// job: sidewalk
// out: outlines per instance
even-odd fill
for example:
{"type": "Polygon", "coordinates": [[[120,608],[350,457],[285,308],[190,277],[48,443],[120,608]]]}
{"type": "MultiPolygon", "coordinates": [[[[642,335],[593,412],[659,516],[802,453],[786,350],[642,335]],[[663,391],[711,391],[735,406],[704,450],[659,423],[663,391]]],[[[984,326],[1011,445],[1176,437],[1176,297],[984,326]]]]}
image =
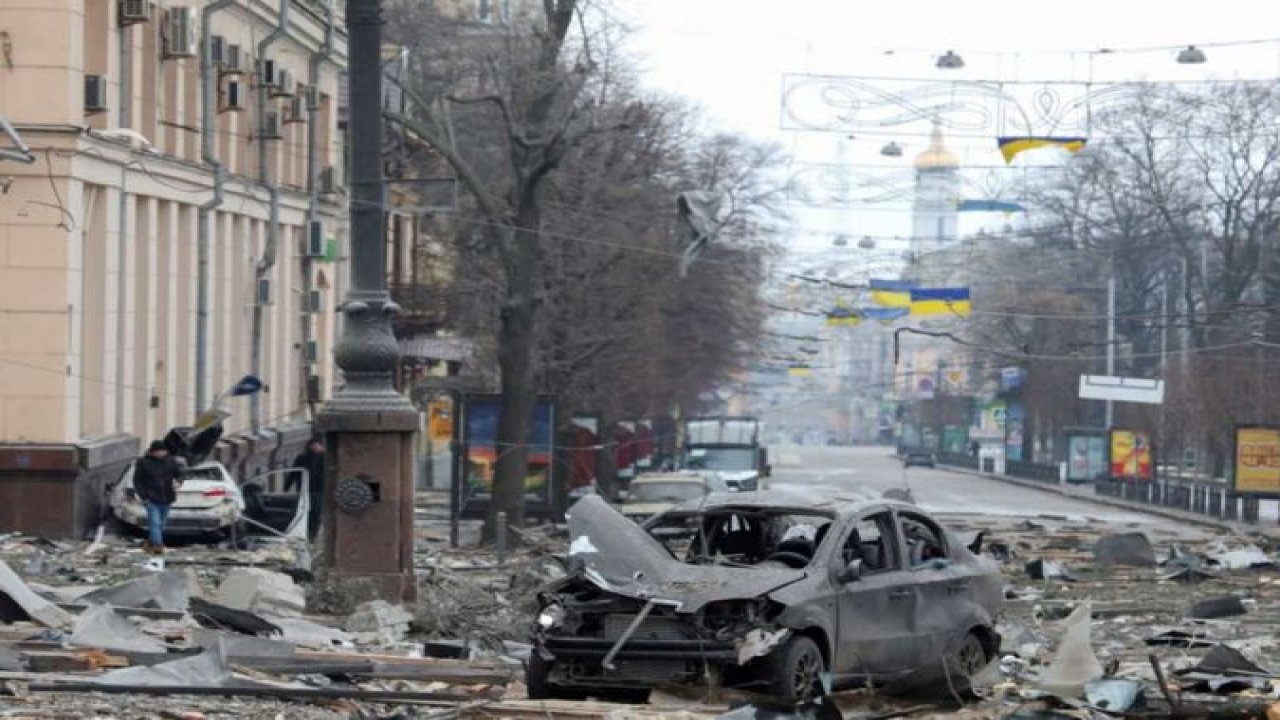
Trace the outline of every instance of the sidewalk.
{"type": "Polygon", "coordinates": [[[1078,486],[1050,484],[1003,475],[983,472],[950,465],[939,465],[950,471],[1051,493],[1102,506],[1155,516],[1214,529],[1220,532],[1237,535],[1263,535],[1269,538],[1280,539],[1280,526],[1264,524],[1255,525],[1246,523],[1227,521],[1198,514],[1155,505],[1150,505],[1107,496],[1096,495],[1092,486],[1078,486]]]}

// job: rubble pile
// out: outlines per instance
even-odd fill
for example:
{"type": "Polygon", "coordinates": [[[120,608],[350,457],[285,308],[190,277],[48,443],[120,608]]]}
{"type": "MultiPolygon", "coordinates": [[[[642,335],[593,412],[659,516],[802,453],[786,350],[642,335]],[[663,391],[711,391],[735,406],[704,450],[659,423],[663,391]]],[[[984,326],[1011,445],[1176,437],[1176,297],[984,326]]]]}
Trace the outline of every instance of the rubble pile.
{"type": "Polygon", "coordinates": [[[1065,517],[996,518],[947,515],[957,535],[983,536],[982,553],[1001,566],[1005,580],[1000,651],[958,707],[953,698],[894,698],[867,690],[831,694],[821,707],[778,712],[756,697],[709,691],[691,698],[655,691],[648,705],[526,700],[523,672],[536,590],[562,576],[568,537],[556,526],[530,529],[500,562],[491,549],[449,549],[441,533],[419,533],[419,603],[411,609],[373,600],[342,617],[308,615],[309,574],[297,571],[298,554],[285,545],[259,544],[248,550],[194,546],[178,549],[157,572],[135,542],[108,537],[86,544],[13,536],[0,537],[0,673],[5,717],[318,718],[546,718],[630,720],[760,719],[773,715],[836,718],[940,717],[1042,720],[1055,718],[1280,717],[1280,572],[1276,542],[1267,536],[1237,537],[1189,527],[1137,526],[1065,517]]]}

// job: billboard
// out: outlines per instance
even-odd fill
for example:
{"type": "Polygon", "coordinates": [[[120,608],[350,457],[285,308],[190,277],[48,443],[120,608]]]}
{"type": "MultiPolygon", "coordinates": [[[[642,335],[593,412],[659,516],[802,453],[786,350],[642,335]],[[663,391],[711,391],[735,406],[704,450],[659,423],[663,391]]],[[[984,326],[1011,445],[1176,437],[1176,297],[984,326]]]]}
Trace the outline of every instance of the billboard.
{"type": "MultiPolygon", "coordinates": [[[[496,439],[501,405],[500,395],[477,394],[466,396],[463,438],[466,448],[465,487],[469,498],[487,498],[492,490],[498,452],[496,439]]],[[[529,430],[525,487],[527,500],[548,500],[553,470],[554,430],[555,404],[550,398],[539,398],[533,407],[529,430]]]]}
{"type": "Polygon", "coordinates": [[[1241,494],[1272,496],[1280,496],[1280,427],[1270,426],[1238,426],[1235,431],[1234,493],[1241,494]]]}
{"type": "Polygon", "coordinates": [[[1117,429],[1111,431],[1109,447],[1109,474],[1114,479],[1122,479],[1152,481],[1154,468],[1150,436],[1147,432],[1117,429]]]}
{"type": "Polygon", "coordinates": [[[1006,409],[1005,418],[1005,456],[1007,460],[1016,461],[1023,461],[1024,429],[1025,411],[1021,403],[1011,403],[1006,409]]]}
{"type": "Polygon", "coordinates": [[[1069,435],[1068,443],[1067,481],[1075,483],[1087,483],[1108,476],[1106,438],[1099,435],[1069,435]]]}
{"type": "Polygon", "coordinates": [[[616,424],[614,432],[614,459],[617,478],[625,481],[634,477],[636,473],[637,446],[636,423],[632,421],[621,421],[616,424]]]}
{"type": "Polygon", "coordinates": [[[596,487],[598,482],[598,457],[601,444],[599,415],[575,415],[571,420],[571,449],[569,489],[571,494],[596,487]]]}

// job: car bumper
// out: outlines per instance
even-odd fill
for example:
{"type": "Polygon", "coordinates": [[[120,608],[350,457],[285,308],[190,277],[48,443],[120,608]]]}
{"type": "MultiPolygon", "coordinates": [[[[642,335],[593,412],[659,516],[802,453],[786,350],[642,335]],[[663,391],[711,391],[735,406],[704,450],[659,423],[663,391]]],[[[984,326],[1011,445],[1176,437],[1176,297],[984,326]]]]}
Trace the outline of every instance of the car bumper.
{"type": "Polygon", "coordinates": [[[708,667],[724,671],[737,667],[737,651],[732,643],[691,640],[649,640],[633,639],[621,647],[612,659],[610,668],[604,668],[604,661],[616,645],[616,640],[590,638],[548,637],[537,643],[535,650],[552,661],[551,684],[565,688],[619,690],[641,689],[661,685],[699,685],[705,682],[708,667]]]}
{"type": "MultiPolygon", "coordinates": [[[[212,532],[231,527],[240,519],[240,509],[233,504],[214,508],[195,510],[176,508],[171,509],[165,528],[166,533],[178,534],[212,532]]],[[[145,506],[131,503],[116,513],[117,518],[127,524],[144,530],[149,527],[145,506]]]]}

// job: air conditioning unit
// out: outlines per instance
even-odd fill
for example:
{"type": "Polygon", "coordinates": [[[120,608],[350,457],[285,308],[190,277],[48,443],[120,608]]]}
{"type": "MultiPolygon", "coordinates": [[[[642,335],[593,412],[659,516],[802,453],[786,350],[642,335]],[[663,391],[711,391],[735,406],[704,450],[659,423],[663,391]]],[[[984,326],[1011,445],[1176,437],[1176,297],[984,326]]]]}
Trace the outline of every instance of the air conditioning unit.
{"type": "Polygon", "coordinates": [[[219,35],[211,35],[209,39],[209,52],[210,60],[215,67],[222,67],[225,61],[227,44],[224,37],[219,35]]]}
{"type": "Polygon", "coordinates": [[[220,111],[241,111],[245,110],[242,84],[238,81],[233,80],[226,83],[224,91],[222,95],[222,102],[220,107],[220,111]]]}
{"type": "Polygon", "coordinates": [[[322,313],[324,310],[324,295],[323,291],[317,290],[310,290],[306,298],[305,311],[309,313],[322,313]]]}
{"type": "Polygon", "coordinates": [[[91,75],[85,75],[85,88],[84,109],[86,113],[94,113],[103,112],[108,109],[108,86],[106,78],[101,75],[91,75]]]}
{"type": "Polygon", "coordinates": [[[319,362],[319,342],[312,340],[304,343],[302,348],[304,359],[307,363],[312,364],[319,362]]]}
{"type": "Polygon", "coordinates": [[[266,306],[272,304],[272,281],[268,278],[261,278],[257,281],[256,294],[256,304],[266,306]]]}
{"type": "Polygon", "coordinates": [[[320,170],[318,186],[320,192],[326,194],[332,194],[337,192],[337,184],[336,171],[334,166],[325,166],[320,170]]]}
{"type": "Polygon", "coordinates": [[[196,56],[197,43],[194,11],[192,7],[177,6],[169,9],[166,14],[164,48],[164,55],[166,59],[181,58],[191,58],[196,56]]]}
{"type": "Polygon", "coordinates": [[[283,139],[279,114],[273,111],[268,111],[261,120],[260,129],[258,136],[262,140],[279,140],[283,139]]]}
{"type": "Polygon", "coordinates": [[[321,92],[318,86],[312,85],[307,87],[305,92],[307,109],[316,111],[320,110],[321,104],[321,92]]]}
{"type": "Polygon", "coordinates": [[[265,87],[272,88],[276,86],[278,82],[278,70],[275,60],[265,59],[259,61],[258,65],[259,73],[259,84],[265,87]]]}
{"type": "Polygon", "coordinates": [[[118,11],[118,21],[120,25],[125,26],[149,21],[151,17],[152,5],[151,0],[119,0],[118,11]]]}
{"type": "Polygon", "coordinates": [[[227,44],[224,49],[223,56],[220,66],[220,73],[228,75],[240,75],[244,74],[247,63],[245,55],[240,45],[236,44],[227,44]]]}
{"type": "Polygon", "coordinates": [[[307,112],[305,105],[305,98],[298,96],[290,98],[285,116],[285,123],[288,124],[306,122],[307,118],[306,116],[307,112]]]}
{"type": "Polygon", "coordinates": [[[291,72],[285,69],[280,69],[277,73],[275,85],[271,89],[269,93],[270,97],[292,97],[295,93],[295,82],[291,72]]]}
{"type": "Polygon", "coordinates": [[[324,233],[323,223],[318,220],[314,220],[309,223],[306,247],[306,256],[312,258],[324,257],[326,253],[326,244],[324,233]]]}

